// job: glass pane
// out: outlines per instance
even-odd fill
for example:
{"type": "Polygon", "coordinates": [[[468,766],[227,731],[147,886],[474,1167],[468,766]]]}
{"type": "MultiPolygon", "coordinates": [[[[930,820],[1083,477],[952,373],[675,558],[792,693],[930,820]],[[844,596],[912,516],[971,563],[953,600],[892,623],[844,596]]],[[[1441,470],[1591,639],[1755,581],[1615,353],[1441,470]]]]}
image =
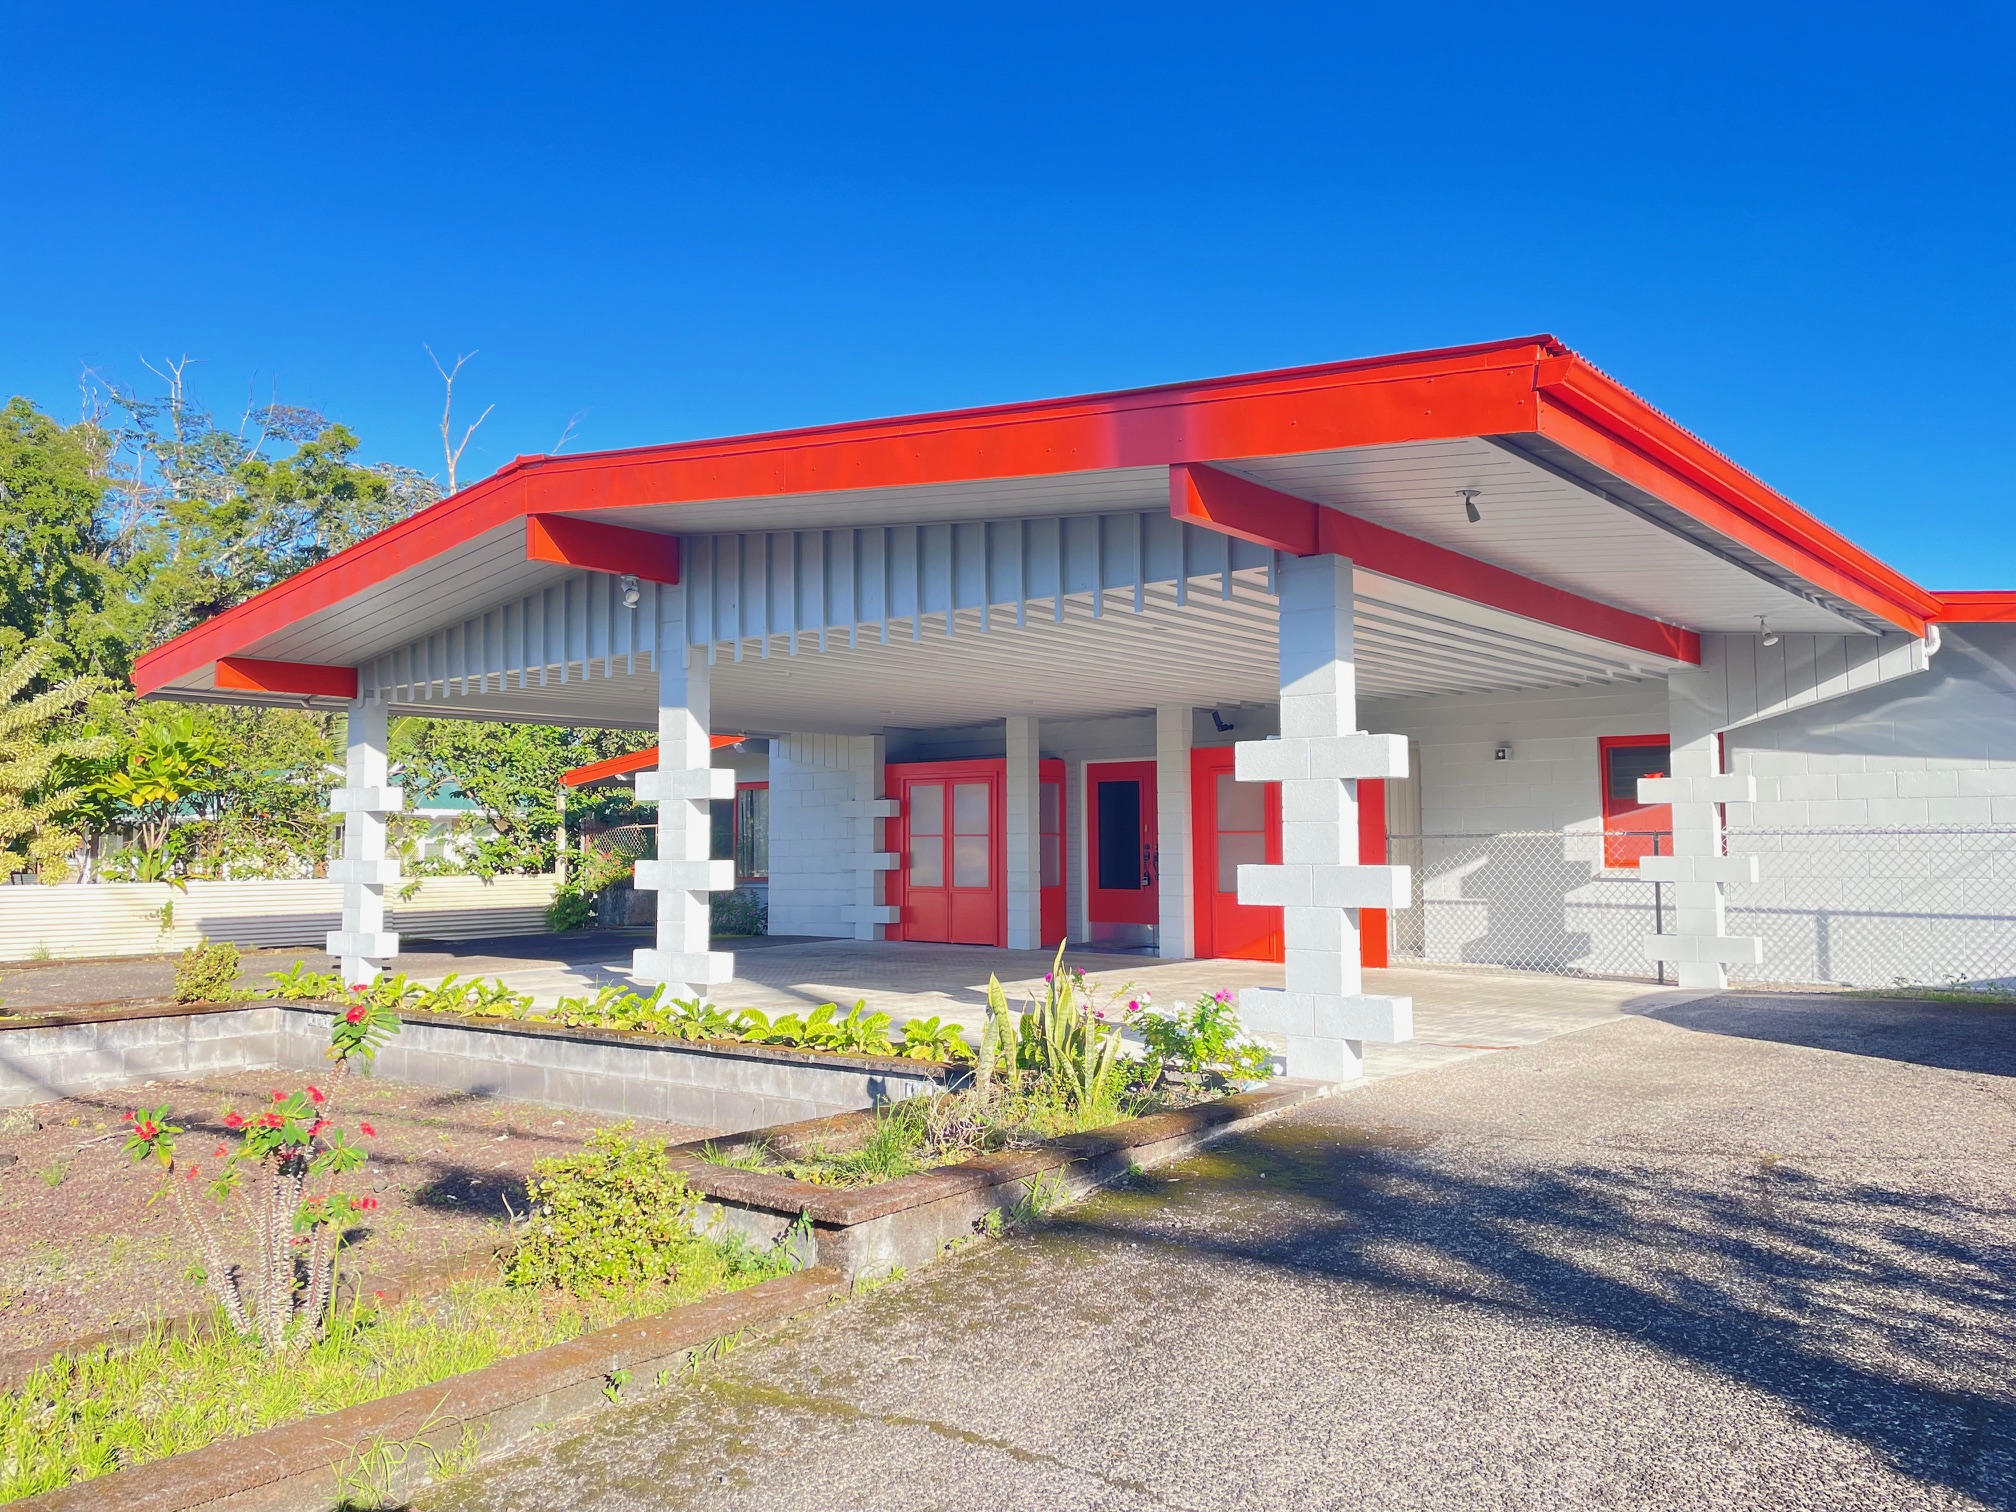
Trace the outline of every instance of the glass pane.
{"type": "Polygon", "coordinates": [[[1040,837],[1041,861],[1041,886],[1048,888],[1062,885],[1061,868],[1061,857],[1062,853],[1061,836],[1054,834],[1045,834],[1040,837]]]}
{"type": "Polygon", "coordinates": [[[1142,886],[1141,784],[1137,781],[1101,781],[1096,784],[1097,824],[1096,886],[1102,890],[1139,890],[1142,886]]]}
{"type": "Polygon", "coordinates": [[[1613,808],[1621,806],[1634,807],[1639,805],[1637,782],[1641,777],[1665,777],[1669,769],[1669,745],[1654,745],[1611,747],[1606,751],[1608,795],[1613,808]]]}
{"type": "Polygon", "coordinates": [[[1062,828],[1061,815],[1062,800],[1061,784],[1054,782],[1045,782],[1040,785],[1040,804],[1039,829],[1042,834],[1053,835],[1060,833],[1062,828]]]}
{"type": "Polygon", "coordinates": [[[989,842],[985,835],[959,835],[954,838],[954,868],[953,883],[954,887],[983,888],[989,885],[989,842]]]}
{"type": "Polygon", "coordinates": [[[957,835],[970,835],[985,836],[989,831],[989,809],[990,785],[985,783],[961,783],[954,785],[953,794],[954,817],[953,832],[957,835]]]}
{"type": "Polygon", "coordinates": [[[1220,833],[1217,843],[1217,891],[1224,894],[1237,894],[1237,866],[1265,864],[1266,859],[1266,846],[1264,834],[1255,833],[1225,834],[1220,833]]]}
{"type": "Polygon", "coordinates": [[[1217,775],[1217,829],[1221,834],[1239,831],[1260,831],[1265,829],[1265,784],[1237,782],[1229,772],[1217,775]]]}
{"type": "Polygon", "coordinates": [[[738,875],[747,878],[767,877],[768,821],[768,788],[745,788],[737,794],[736,859],[738,875]]]}
{"type": "Polygon", "coordinates": [[[944,788],[938,785],[910,786],[908,797],[910,811],[909,818],[910,833],[914,835],[939,835],[944,833],[944,788]]]}
{"type": "Polygon", "coordinates": [[[710,859],[730,859],[734,857],[734,835],[735,805],[732,800],[718,800],[710,803],[710,859]]]}
{"type": "Polygon", "coordinates": [[[939,836],[913,837],[910,847],[909,882],[914,887],[937,888],[944,886],[943,850],[944,840],[939,836]]]}

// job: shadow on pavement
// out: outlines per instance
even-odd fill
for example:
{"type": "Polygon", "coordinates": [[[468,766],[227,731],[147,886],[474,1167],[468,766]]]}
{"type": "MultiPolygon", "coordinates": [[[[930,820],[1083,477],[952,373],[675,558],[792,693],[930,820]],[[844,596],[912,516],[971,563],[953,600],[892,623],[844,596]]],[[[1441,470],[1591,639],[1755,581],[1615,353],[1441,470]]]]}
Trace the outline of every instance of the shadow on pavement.
{"type": "Polygon", "coordinates": [[[1152,1175],[1056,1220],[1044,1237],[1121,1240],[1347,1282],[1385,1295],[1492,1309],[1507,1315],[1595,1330],[1683,1358],[1776,1398],[1817,1424],[1863,1441],[1912,1478],[1961,1491],[1995,1507],[2016,1507],[2016,1405],[2006,1393],[2016,1349],[2016,1244],[1955,1238],[2008,1215],[1954,1198],[1869,1183],[1820,1179],[1768,1159],[1735,1182],[1627,1166],[1573,1165],[1498,1177],[1437,1159],[1430,1140],[1403,1130],[1355,1128],[1325,1116],[1290,1120],[1232,1140],[1180,1168],[1180,1189],[1152,1175]]]}
{"type": "Polygon", "coordinates": [[[1625,1011],[1691,1031],[1766,1041],[1996,1076],[2016,1076],[2016,1005],[1923,1002],[1851,997],[1841,994],[1745,994],[1713,997],[1674,1005],[1627,1006],[1625,1011]]]}

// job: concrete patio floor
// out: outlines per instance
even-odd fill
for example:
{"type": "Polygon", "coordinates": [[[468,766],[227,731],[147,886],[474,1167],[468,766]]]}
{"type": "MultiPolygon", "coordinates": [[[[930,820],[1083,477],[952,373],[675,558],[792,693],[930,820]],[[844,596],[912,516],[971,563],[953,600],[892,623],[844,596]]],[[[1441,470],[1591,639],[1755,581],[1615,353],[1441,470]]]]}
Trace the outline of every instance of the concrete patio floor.
{"type": "MultiPolygon", "coordinates": [[[[1068,1210],[1026,1237],[981,1246],[795,1324],[563,1435],[419,1499],[424,1512],[652,1512],[819,1508],[1154,1512],[1667,1509],[1972,1509],[2016,1506],[2016,1184],[2007,1155],[2016,1137],[2016,1013],[2004,1008],[1748,994],[1646,1005],[1541,1043],[1352,1087],[1197,1158],[1068,1210]]],[[[1530,1000],[1481,981],[1473,994],[1540,1017],[1530,1000]]]]}

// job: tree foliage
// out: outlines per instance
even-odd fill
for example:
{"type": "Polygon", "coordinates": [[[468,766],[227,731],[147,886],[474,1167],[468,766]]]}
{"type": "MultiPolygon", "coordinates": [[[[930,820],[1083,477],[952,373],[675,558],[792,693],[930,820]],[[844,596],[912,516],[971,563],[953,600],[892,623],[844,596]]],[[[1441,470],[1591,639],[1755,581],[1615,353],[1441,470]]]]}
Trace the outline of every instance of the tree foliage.
{"type": "Polygon", "coordinates": [[[46,670],[51,656],[46,648],[37,646],[11,662],[0,662],[0,854],[16,853],[45,876],[67,869],[69,853],[76,848],[77,835],[62,820],[76,798],[57,775],[58,764],[66,760],[85,760],[105,754],[110,743],[101,737],[48,738],[47,732],[58,717],[86,699],[97,685],[91,678],[71,678],[37,695],[27,691],[46,670]]]}

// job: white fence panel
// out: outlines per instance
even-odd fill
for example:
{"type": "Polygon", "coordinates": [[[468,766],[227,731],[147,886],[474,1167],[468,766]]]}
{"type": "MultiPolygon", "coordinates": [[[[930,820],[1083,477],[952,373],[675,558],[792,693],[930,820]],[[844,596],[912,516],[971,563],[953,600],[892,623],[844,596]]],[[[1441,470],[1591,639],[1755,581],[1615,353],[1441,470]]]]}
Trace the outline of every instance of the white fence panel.
{"type": "MultiPolygon", "coordinates": [[[[327,932],[341,925],[341,884],[325,880],[197,881],[181,892],[159,883],[0,887],[0,961],[141,955],[183,950],[203,937],[248,946],[321,946],[327,932]]],[[[426,877],[410,899],[390,901],[387,926],[410,938],[470,939],[539,932],[545,928],[545,909],[554,896],[555,878],[546,875],[485,878],[470,876],[426,877]]]]}

